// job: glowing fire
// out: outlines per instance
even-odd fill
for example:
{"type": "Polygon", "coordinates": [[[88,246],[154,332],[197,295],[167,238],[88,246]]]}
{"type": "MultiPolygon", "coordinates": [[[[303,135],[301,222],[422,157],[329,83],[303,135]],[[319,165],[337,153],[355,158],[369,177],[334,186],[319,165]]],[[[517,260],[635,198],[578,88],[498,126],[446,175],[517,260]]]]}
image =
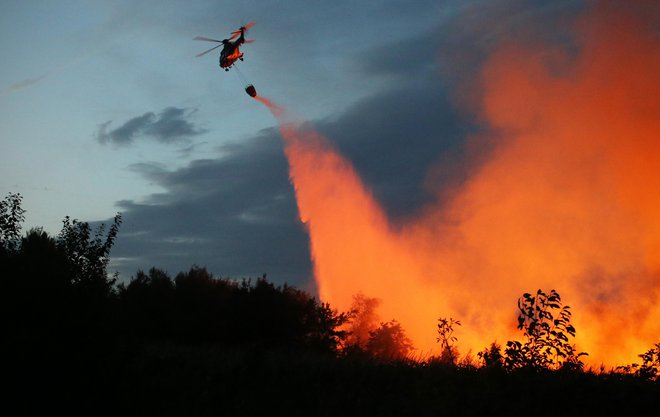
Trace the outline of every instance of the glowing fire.
{"type": "Polygon", "coordinates": [[[489,59],[482,72],[483,95],[479,114],[498,132],[497,137],[468,138],[474,142],[486,141],[496,147],[490,156],[445,205],[426,207],[422,215],[395,229],[351,165],[326,140],[308,126],[286,122],[284,112],[261,97],[279,119],[301,219],[309,229],[315,276],[321,298],[341,310],[349,309],[354,295],[360,292],[381,299],[379,314],[383,320],[397,318],[421,353],[438,352],[435,330],[438,317],[454,317],[464,323],[456,334],[460,351],[473,354],[490,344],[516,338],[516,300],[523,292],[555,288],[572,308],[578,350],[589,352],[588,362],[593,365],[630,363],[660,338],[660,126],[660,43],[646,24],[634,17],[597,10],[579,24],[580,54],[571,58],[558,51],[541,54],[532,46],[503,45],[489,59]],[[561,74],[549,69],[548,62],[570,64],[561,74]]]}

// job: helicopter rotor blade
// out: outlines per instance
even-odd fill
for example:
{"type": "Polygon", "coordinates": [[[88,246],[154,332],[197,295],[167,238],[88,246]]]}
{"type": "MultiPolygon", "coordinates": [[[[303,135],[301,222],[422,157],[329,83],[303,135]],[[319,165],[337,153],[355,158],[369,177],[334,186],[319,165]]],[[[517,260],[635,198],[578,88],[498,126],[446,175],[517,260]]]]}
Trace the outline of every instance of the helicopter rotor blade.
{"type": "Polygon", "coordinates": [[[251,43],[255,42],[255,40],[245,40],[244,43],[251,43]]]}
{"type": "Polygon", "coordinates": [[[249,28],[250,28],[255,25],[256,22],[249,22],[243,26],[241,26],[238,30],[230,32],[235,35],[239,35],[241,32],[242,29],[245,32],[247,32],[249,28]]]}
{"type": "Polygon", "coordinates": [[[198,40],[214,42],[222,43],[222,41],[220,40],[213,39],[201,36],[197,36],[192,40],[198,40]]]}
{"type": "Polygon", "coordinates": [[[200,57],[222,46],[222,44],[221,44],[207,50],[196,55],[196,57],[200,57]]]}

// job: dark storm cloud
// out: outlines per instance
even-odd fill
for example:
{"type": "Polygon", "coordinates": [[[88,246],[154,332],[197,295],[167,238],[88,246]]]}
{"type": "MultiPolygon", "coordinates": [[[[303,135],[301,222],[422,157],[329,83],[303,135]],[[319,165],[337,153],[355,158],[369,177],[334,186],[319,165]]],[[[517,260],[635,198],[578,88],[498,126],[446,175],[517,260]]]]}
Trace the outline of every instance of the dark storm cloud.
{"type": "Polygon", "coordinates": [[[158,114],[152,112],[148,112],[140,116],[134,117],[115,129],[109,130],[111,121],[101,124],[96,134],[96,139],[102,144],[111,143],[117,145],[129,145],[138,137],[151,137],[162,143],[174,143],[187,142],[192,137],[205,133],[206,130],[196,127],[190,119],[195,110],[172,107],[168,107],[158,114]]]}
{"type": "Polygon", "coordinates": [[[138,268],[145,269],[155,266],[173,273],[186,269],[195,264],[206,267],[217,275],[237,277],[258,277],[265,273],[273,280],[292,283],[304,287],[310,285],[311,267],[308,255],[308,243],[303,224],[299,222],[292,188],[288,181],[287,167],[277,132],[271,129],[241,143],[221,149],[222,158],[192,161],[187,167],[174,171],[168,171],[156,164],[135,164],[130,168],[166,189],[164,193],[151,196],[144,204],[126,200],[119,204],[125,220],[113,256],[122,260],[117,266],[125,277],[132,275],[138,268]]]}

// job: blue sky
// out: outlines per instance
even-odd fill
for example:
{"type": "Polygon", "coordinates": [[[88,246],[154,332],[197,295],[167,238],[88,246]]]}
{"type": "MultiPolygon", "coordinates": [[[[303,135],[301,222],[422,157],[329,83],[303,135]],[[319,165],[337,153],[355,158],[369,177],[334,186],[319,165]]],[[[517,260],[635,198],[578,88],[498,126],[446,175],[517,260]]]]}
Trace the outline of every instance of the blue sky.
{"type": "MultiPolygon", "coordinates": [[[[345,80],[338,69],[350,63],[336,47],[351,41],[354,37],[348,24],[338,24],[336,36],[327,37],[328,21],[319,28],[314,21],[324,14],[317,6],[304,8],[304,2],[171,2],[3,1],[2,7],[0,48],[4,62],[0,74],[3,156],[1,188],[21,190],[30,213],[29,223],[55,228],[64,212],[84,219],[112,214],[114,202],[122,198],[137,198],[156,189],[125,170],[130,164],[150,160],[177,167],[216,145],[238,140],[272,124],[270,115],[243,95],[241,83],[235,74],[218,72],[216,53],[195,60],[194,55],[207,47],[206,43],[191,41],[196,34],[222,38],[250,18],[259,22],[251,34],[259,41],[245,48],[248,58],[242,72],[263,91],[288,98],[315,118],[356,99],[356,94],[347,94],[355,84],[345,80]],[[195,139],[205,143],[185,155],[177,147],[163,147],[146,141],[128,149],[101,147],[91,140],[99,125],[111,121],[115,127],[141,113],[158,112],[172,106],[191,110],[193,120],[210,134],[195,139]],[[312,89],[319,91],[313,97],[305,93],[312,89]],[[313,79],[309,74],[313,71],[321,74],[313,79]]],[[[348,9],[341,6],[333,13],[342,14],[348,9]]],[[[347,47],[354,54],[361,46],[347,47]]],[[[366,46],[374,38],[359,41],[366,46]]]]}
{"type": "Polygon", "coordinates": [[[64,216],[92,222],[106,221],[120,211],[125,218],[113,255],[113,265],[126,279],[137,270],[158,266],[172,273],[202,264],[218,275],[240,277],[267,274],[275,280],[307,285],[311,275],[307,238],[298,218],[274,120],[264,107],[246,95],[238,75],[219,70],[216,52],[195,59],[195,55],[213,45],[191,40],[198,35],[221,39],[247,21],[257,21],[247,37],[257,41],[242,48],[246,58],[239,68],[260,93],[313,122],[351,159],[393,218],[410,213],[424,202],[423,181],[428,168],[443,155],[453,160],[452,169],[440,175],[447,181],[462,177],[460,142],[473,127],[468,116],[458,115],[450,100],[452,87],[477,69],[481,53],[510,27],[545,22],[544,17],[575,14],[581,2],[389,0],[366,2],[342,1],[0,1],[0,193],[21,192],[27,212],[24,229],[40,226],[53,235],[58,233],[64,216]]]}

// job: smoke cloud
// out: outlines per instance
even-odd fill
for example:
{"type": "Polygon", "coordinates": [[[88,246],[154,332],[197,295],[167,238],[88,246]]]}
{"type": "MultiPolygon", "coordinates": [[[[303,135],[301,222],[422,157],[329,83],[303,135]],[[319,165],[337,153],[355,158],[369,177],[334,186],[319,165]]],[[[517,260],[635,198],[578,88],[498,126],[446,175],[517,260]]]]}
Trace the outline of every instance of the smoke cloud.
{"type": "Polygon", "coordinates": [[[464,323],[457,333],[459,350],[477,352],[495,340],[501,343],[516,336],[516,300],[523,292],[556,289],[572,308],[578,350],[588,352],[591,365],[629,363],[655,343],[660,332],[660,193],[660,83],[660,44],[654,23],[659,12],[652,7],[625,8],[603,1],[592,8],[574,25],[572,42],[564,47],[509,42],[498,45],[486,60],[475,82],[478,92],[472,106],[488,132],[466,138],[467,147],[488,147],[488,157],[476,166],[459,188],[449,190],[435,183],[439,203],[427,205],[417,217],[393,224],[350,163],[322,136],[309,125],[290,122],[282,109],[261,98],[279,119],[300,215],[308,230],[314,271],[321,299],[347,311],[357,293],[380,299],[379,317],[399,320],[421,353],[437,352],[435,327],[438,317],[452,317],[464,323]]]}

